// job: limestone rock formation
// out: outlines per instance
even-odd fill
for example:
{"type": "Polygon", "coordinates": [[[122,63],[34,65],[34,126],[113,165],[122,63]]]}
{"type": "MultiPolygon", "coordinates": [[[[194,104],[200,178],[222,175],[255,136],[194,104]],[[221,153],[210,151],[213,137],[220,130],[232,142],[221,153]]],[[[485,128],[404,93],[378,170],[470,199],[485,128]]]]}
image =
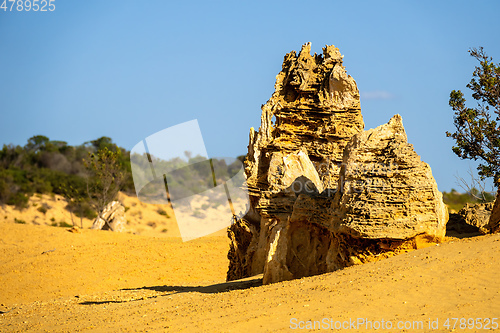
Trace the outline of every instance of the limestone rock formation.
{"type": "Polygon", "coordinates": [[[441,239],[445,236],[448,213],[428,164],[424,163],[408,143],[401,116],[396,114],[388,123],[354,136],[345,148],[343,164],[340,174],[340,178],[343,184],[343,190],[338,192],[338,217],[334,223],[334,231],[365,239],[408,239],[420,235],[441,239]]]}
{"type": "Polygon", "coordinates": [[[479,232],[483,233],[487,233],[486,227],[490,220],[491,213],[493,208],[493,203],[478,203],[474,204],[467,204],[456,214],[451,214],[447,226],[447,231],[454,231],[459,234],[470,233],[475,233],[479,232]]]}
{"type": "Polygon", "coordinates": [[[275,91],[267,103],[262,106],[261,125],[259,131],[250,130],[250,140],[245,166],[248,189],[250,195],[251,207],[245,218],[232,226],[228,232],[231,240],[231,248],[229,252],[230,265],[227,280],[231,280],[262,273],[267,252],[271,226],[279,220],[284,222],[289,218],[298,195],[292,190],[302,187],[301,192],[311,187],[315,193],[335,189],[337,185],[343,150],[349,139],[355,134],[363,130],[364,125],[360,109],[359,92],[353,78],[347,75],[342,63],[343,57],[335,46],[325,46],[322,55],[310,54],[311,44],[306,43],[298,55],[293,51],[285,55],[281,72],[276,77],[275,91]]]}
{"type": "Polygon", "coordinates": [[[500,190],[498,191],[494,205],[492,209],[491,214],[489,221],[489,223],[484,227],[492,233],[499,233],[500,231],[500,190]]]}
{"type": "Polygon", "coordinates": [[[305,44],[297,57],[294,51],[286,55],[282,70],[277,76],[274,95],[262,108],[261,126],[258,133],[251,129],[245,168],[251,205],[247,214],[228,229],[230,241],[228,281],[263,273],[264,284],[333,271],[343,267],[388,257],[409,249],[417,248],[421,242],[438,242],[444,237],[448,213],[429,167],[414,151],[412,145],[408,144],[401,118],[398,114],[386,124],[365,132],[360,110],[359,95],[354,79],[347,75],[338,49],[332,46],[325,47],[322,55],[310,56],[310,44],[305,44]]]}
{"type": "Polygon", "coordinates": [[[246,162],[247,183],[250,191],[256,192],[254,196],[259,196],[259,191],[268,190],[271,185],[265,177],[273,152],[284,155],[304,149],[317,170],[325,188],[335,188],[337,184],[337,177],[342,158],[343,148],[353,135],[363,130],[364,126],[360,108],[359,92],[353,78],[347,74],[342,63],[343,57],[335,46],[325,46],[322,55],[310,54],[311,44],[307,43],[302,48],[298,56],[294,50],[285,56],[282,69],[276,78],[275,91],[267,103],[262,106],[261,125],[258,133],[251,128],[249,150],[246,162]]]}
{"type": "Polygon", "coordinates": [[[100,215],[102,217],[97,217],[94,221],[91,229],[108,230],[119,232],[124,232],[126,223],[125,213],[125,209],[123,205],[117,201],[113,201],[108,204],[103,210],[100,215]]]}
{"type": "Polygon", "coordinates": [[[339,176],[338,190],[333,199],[326,193],[319,194],[311,191],[299,194],[292,208],[292,215],[286,220],[278,220],[271,229],[264,268],[264,284],[332,271],[344,267],[391,256],[408,249],[418,248],[420,242],[438,242],[445,236],[448,213],[429,167],[414,151],[412,145],[408,144],[401,117],[397,114],[386,124],[353,136],[344,151],[343,163],[339,176]]]}

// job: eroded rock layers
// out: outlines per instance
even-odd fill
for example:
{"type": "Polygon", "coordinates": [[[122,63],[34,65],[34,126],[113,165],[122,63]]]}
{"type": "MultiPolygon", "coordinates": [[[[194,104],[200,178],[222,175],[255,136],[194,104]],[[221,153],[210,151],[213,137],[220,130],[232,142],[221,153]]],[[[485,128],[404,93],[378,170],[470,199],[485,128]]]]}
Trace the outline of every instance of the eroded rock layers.
{"type": "Polygon", "coordinates": [[[485,226],[487,230],[488,230],[492,233],[500,233],[500,190],[499,190],[493,207],[491,213],[490,220],[489,218],[489,223],[485,226]]]}
{"type": "Polygon", "coordinates": [[[339,214],[334,223],[336,232],[348,234],[354,237],[369,239],[407,239],[420,235],[440,239],[445,235],[448,212],[428,164],[423,162],[413,149],[412,145],[408,143],[401,116],[396,114],[388,123],[353,136],[344,152],[343,166],[340,173],[343,189],[337,193],[335,212],[339,214]]]}
{"type": "Polygon", "coordinates": [[[310,55],[310,44],[305,44],[298,56],[293,51],[285,56],[282,70],[276,77],[275,91],[270,100],[262,107],[261,126],[258,132],[251,129],[249,146],[245,166],[251,205],[249,212],[227,230],[230,240],[228,281],[264,273],[264,284],[328,272],[347,266],[390,256],[417,246],[419,241],[437,241],[444,236],[447,212],[428,165],[421,161],[407,140],[400,115],[396,115],[386,124],[365,132],[360,108],[359,93],[354,79],[346,73],[339,50],[333,46],[325,46],[322,55],[310,55]]]}

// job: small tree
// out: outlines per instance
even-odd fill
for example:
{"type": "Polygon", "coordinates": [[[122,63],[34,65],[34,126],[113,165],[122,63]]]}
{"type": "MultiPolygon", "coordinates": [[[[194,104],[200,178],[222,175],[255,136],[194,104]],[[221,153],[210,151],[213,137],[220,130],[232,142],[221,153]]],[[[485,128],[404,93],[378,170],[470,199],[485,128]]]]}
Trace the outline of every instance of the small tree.
{"type": "Polygon", "coordinates": [[[81,205],[84,199],[84,194],[77,188],[70,184],[69,185],[63,184],[59,188],[62,195],[66,200],[68,204],[67,208],[70,212],[71,220],[74,227],[75,223],[73,217],[73,213],[76,206],[80,209],[80,225],[83,230],[83,215],[81,205]]]}
{"type": "Polygon", "coordinates": [[[449,104],[455,112],[454,118],[455,132],[446,132],[447,137],[452,137],[455,141],[456,145],[452,148],[454,153],[462,159],[480,160],[481,162],[478,167],[478,173],[482,181],[488,177],[493,177],[495,185],[498,190],[500,183],[500,129],[499,125],[500,117],[500,64],[494,64],[482,48],[469,50],[470,55],[478,60],[480,65],[475,67],[472,79],[466,87],[472,90],[472,96],[477,102],[477,107],[469,108],[464,105],[466,101],[462,92],[453,90],[450,94],[449,104]]]}
{"type": "Polygon", "coordinates": [[[110,229],[113,229],[109,222],[102,216],[102,212],[106,205],[115,199],[125,178],[125,175],[119,162],[120,160],[121,150],[112,151],[105,147],[94,153],[89,153],[89,159],[83,162],[88,172],[87,183],[87,192],[92,206],[97,212],[99,218],[103,219],[110,229]]]}

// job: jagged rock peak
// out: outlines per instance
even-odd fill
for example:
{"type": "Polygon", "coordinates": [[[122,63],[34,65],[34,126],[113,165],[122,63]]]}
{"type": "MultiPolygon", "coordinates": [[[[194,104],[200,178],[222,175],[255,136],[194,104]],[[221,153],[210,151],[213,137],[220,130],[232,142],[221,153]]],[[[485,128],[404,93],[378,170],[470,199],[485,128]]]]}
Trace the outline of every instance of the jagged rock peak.
{"type": "Polygon", "coordinates": [[[364,129],[364,123],[361,113],[358,88],[353,78],[347,74],[342,62],[343,57],[335,46],[324,46],[322,55],[310,54],[311,43],[306,43],[297,57],[295,50],[284,56],[282,69],[276,77],[275,91],[266,104],[262,106],[261,125],[257,133],[252,127],[250,134],[249,152],[247,156],[246,169],[249,187],[257,183],[258,169],[267,168],[261,164],[266,160],[259,158],[263,155],[278,151],[287,154],[304,149],[319,172],[324,188],[336,188],[337,178],[344,148],[350,138],[364,129]]]}
{"type": "Polygon", "coordinates": [[[386,124],[365,132],[359,104],[359,93],[354,79],[347,74],[342,64],[342,56],[335,46],[325,46],[322,55],[310,55],[310,43],[303,45],[299,55],[292,51],[285,56],[282,69],[276,78],[275,91],[266,104],[262,106],[261,126],[258,132],[251,129],[245,168],[250,199],[250,208],[247,214],[228,229],[230,240],[228,281],[263,273],[263,283],[270,283],[333,271],[348,266],[389,257],[410,249],[418,248],[420,243],[440,241],[444,237],[447,212],[429,166],[421,160],[408,142],[401,116],[396,115],[386,124]]]}
{"type": "Polygon", "coordinates": [[[339,223],[333,230],[353,236],[369,239],[408,239],[422,234],[439,241],[444,237],[448,214],[430,168],[414,150],[412,145],[408,143],[401,116],[395,114],[388,123],[354,136],[346,147],[339,179],[341,190],[337,193],[340,216],[339,223]]]}
{"type": "MultiPolygon", "coordinates": [[[[314,222],[326,224],[330,219],[329,213],[325,208],[333,198],[326,198],[324,202],[317,202],[309,197],[307,193],[316,195],[336,189],[344,148],[352,136],[364,130],[364,125],[359,102],[359,93],[356,83],[352,77],[348,75],[342,63],[343,57],[336,46],[324,46],[322,55],[311,55],[311,43],[304,44],[299,54],[293,51],[284,56],[282,68],[276,77],[275,91],[267,102],[262,106],[261,125],[258,132],[251,128],[250,133],[250,141],[245,162],[245,170],[250,198],[250,210],[244,218],[233,225],[228,232],[231,242],[231,248],[228,255],[230,262],[228,273],[228,281],[262,272],[269,254],[267,250],[276,229],[276,223],[284,225],[290,221],[299,221],[313,214],[317,216],[314,222]]],[[[295,233],[296,227],[287,230],[295,233]]]]}

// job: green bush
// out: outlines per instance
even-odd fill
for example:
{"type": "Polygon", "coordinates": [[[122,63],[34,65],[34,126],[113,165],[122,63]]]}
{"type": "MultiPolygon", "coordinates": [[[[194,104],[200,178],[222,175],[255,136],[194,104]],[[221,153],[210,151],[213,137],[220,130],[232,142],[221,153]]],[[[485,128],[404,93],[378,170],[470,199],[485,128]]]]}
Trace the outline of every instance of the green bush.
{"type": "Polygon", "coordinates": [[[443,192],[443,199],[444,203],[448,205],[450,209],[457,212],[461,209],[468,203],[477,203],[482,202],[475,197],[484,197],[486,202],[491,202],[495,200],[495,196],[493,194],[486,192],[480,193],[477,189],[472,189],[473,194],[466,192],[468,193],[460,193],[453,189],[449,192],[443,192]]]}
{"type": "Polygon", "coordinates": [[[169,218],[169,217],[168,213],[164,210],[165,209],[159,208],[157,211],[158,214],[166,217],[169,218]]]}
{"type": "Polygon", "coordinates": [[[15,223],[20,224],[25,224],[27,223],[23,220],[15,218],[14,221],[15,223]]]}
{"type": "Polygon", "coordinates": [[[29,199],[28,195],[27,195],[23,193],[19,192],[10,196],[6,203],[10,205],[14,205],[16,208],[21,209],[27,208],[29,199]]]}
{"type": "Polygon", "coordinates": [[[70,202],[67,206],[66,208],[71,211],[79,218],[95,219],[97,216],[97,214],[88,201],[89,200],[84,200],[86,201],[74,202],[70,202]]]}
{"type": "Polygon", "coordinates": [[[38,211],[44,214],[46,214],[46,213],[48,210],[46,206],[44,205],[43,205],[39,207],[38,206],[37,211],[38,211]]]}
{"type": "Polygon", "coordinates": [[[71,225],[63,221],[62,221],[58,223],[56,222],[52,223],[51,226],[59,227],[70,228],[74,226],[72,225],[71,225]]]}

